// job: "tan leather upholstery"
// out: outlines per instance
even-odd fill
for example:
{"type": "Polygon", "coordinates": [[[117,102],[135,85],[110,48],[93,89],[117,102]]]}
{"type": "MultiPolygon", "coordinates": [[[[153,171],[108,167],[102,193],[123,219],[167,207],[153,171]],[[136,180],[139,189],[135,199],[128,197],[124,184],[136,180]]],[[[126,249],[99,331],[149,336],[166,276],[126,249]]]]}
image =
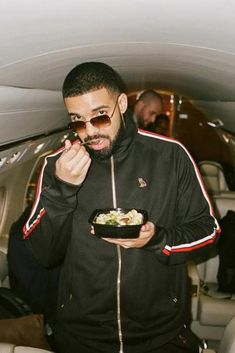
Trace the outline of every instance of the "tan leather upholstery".
{"type": "Polygon", "coordinates": [[[0,343],[0,352],[3,353],[10,353],[14,352],[14,349],[15,345],[8,343],[0,343]]]}
{"type": "Polygon", "coordinates": [[[201,352],[204,353],[235,353],[235,317],[233,317],[229,322],[226,327],[221,341],[217,352],[214,350],[209,349],[205,349],[201,352]]]}
{"type": "Polygon", "coordinates": [[[226,327],[223,337],[220,344],[218,353],[234,353],[235,351],[235,317],[233,317],[230,321],[226,327]]]}
{"type": "Polygon", "coordinates": [[[3,353],[48,353],[52,351],[49,351],[41,349],[29,347],[20,346],[16,346],[12,344],[8,343],[0,343],[0,352],[3,353]]]}
{"type": "Polygon", "coordinates": [[[201,325],[214,326],[226,326],[226,325],[231,319],[235,314],[235,300],[225,299],[219,299],[207,296],[202,294],[200,297],[199,303],[198,314],[200,321],[201,325]]]}
{"type": "Polygon", "coordinates": [[[235,210],[235,191],[229,190],[223,171],[222,167],[219,163],[212,161],[204,160],[206,161],[201,161],[198,165],[199,170],[201,174],[206,189],[211,199],[212,205],[214,207],[215,215],[218,219],[218,220],[224,216],[225,216],[228,210],[235,210]]]}
{"type": "Polygon", "coordinates": [[[235,314],[235,296],[230,293],[218,292],[217,275],[219,263],[218,255],[215,253],[213,254],[209,254],[208,259],[193,265],[191,262],[190,267],[195,266],[194,271],[190,270],[190,272],[191,279],[194,286],[198,286],[197,295],[192,298],[192,328],[198,336],[202,338],[220,340],[222,336],[224,329],[227,324],[235,314]],[[191,276],[194,272],[194,277],[191,276]]]}
{"type": "Polygon", "coordinates": [[[218,195],[214,195],[212,198],[212,203],[214,208],[215,214],[218,219],[218,220],[225,216],[228,210],[235,210],[235,192],[231,191],[233,192],[228,192],[218,195]]]}
{"type": "MultiPolygon", "coordinates": [[[[223,293],[218,291],[217,276],[219,261],[218,254],[214,253],[208,254],[207,258],[199,259],[193,271],[193,264],[191,264],[190,274],[194,287],[199,289],[193,291],[198,294],[192,298],[192,329],[201,337],[206,339],[219,340],[222,338],[223,332],[225,327],[233,316],[235,316],[235,295],[231,296],[231,293],[223,293]],[[204,286],[199,285],[204,282],[204,286]],[[198,279],[196,278],[198,274],[198,279]]],[[[235,210],[235,192],[229,190],[223,172],[222,166],[218,163],[211,161],[203,161],[199,163],[199,167],[203,180],[211,199],[211,201],[215,211],[215,215],[218,220],[225,216],[228,210],[235,210]]]]}
{"type": "Polygon", "coordinates": [[[51,352],[51,351],[35,348],[30,347],[16,346],[13,352],[16,353],[47,353],[51,352]]]}
{"type": "Polygon", "coordinates": [[[225,179],[222,167],[219,163],[212,161],[204,160],[206,161],[203,161],[199,162],[198,166],[204,182],[206,189],[207,190],[209,194],[220,194],[224,192],[229,191],[229,189],[225,179]]]}

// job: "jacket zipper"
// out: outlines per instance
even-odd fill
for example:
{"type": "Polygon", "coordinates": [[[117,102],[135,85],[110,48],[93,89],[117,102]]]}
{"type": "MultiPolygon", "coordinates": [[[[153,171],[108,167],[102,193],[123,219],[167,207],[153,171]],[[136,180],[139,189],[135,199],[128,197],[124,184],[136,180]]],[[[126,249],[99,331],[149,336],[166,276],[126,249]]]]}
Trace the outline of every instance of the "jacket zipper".
{"type": "MultiPolygon", "coordinates": [[[[120,350],[119,353],[124,353],[123,348],[123,339],[122,330],[121,319],[120,300],[120,288],[121,274],[122,260],[121,253],[121,249],[119,245],[117,245],[118,266],[117,281],[117,315],[118,333],[120,346],[120,350]]],[[[111,175],[112,189],[112,193],[113,207],[116,208],[117,206],[116,191],[115,178],[114,163],[114,159],[112,155],[111,157],[111,175]]]]}

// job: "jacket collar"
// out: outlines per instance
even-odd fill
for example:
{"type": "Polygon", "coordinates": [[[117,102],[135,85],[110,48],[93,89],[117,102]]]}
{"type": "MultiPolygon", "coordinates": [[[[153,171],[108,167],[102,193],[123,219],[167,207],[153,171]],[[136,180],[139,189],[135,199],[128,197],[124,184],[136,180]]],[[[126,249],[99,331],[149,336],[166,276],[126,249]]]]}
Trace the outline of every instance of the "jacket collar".
{"type": "Polygon", "coordinates": [[[120,144],[117,149],[113,154],[115,159],[122,159],[126,157],[126,156],[129,152],[129,148],[131,147],[134,137],[137,132],[137,127],[130,112],[128,112],[124,114],[124,119],[125,125],[123,135],[120,144]]]}

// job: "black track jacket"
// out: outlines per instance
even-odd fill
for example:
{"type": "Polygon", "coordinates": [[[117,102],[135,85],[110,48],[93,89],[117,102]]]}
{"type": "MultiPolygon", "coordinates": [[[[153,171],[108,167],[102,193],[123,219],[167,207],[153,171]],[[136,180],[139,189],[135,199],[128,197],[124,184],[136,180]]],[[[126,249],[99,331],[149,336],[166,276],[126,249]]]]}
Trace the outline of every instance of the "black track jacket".
{"type": "Polygon", "coordinates": [[[56,340],[63,353],[79,353],[79,344],[84,345],[84,352],[97,353],[148,353],[174,338],[185,322],[185,317],[187,294],[187,280],[186,261],[208,249],[214,242],[219,229],[199,174],[194,162],[184,146],[175,140],[141,130],[137,131],[131,119],[127,117],[125,135],[118,149],[111,158],[103,161],[93,159],[84,183],[78,187],[58,180],[55,176],[55,162],[62,152],[64,148],[46,157],[38,182],[36,198],[29,219],[24,228],[25,240],[38,260],[45,266],[55,265],[65,258],[60,280],[58,314],[54,330],[56,340]],[[89,216],[96,208],[112,208],[115,202],[118,207],[146,209],[148,213],[148,219],[156,224],[156,233],[151,240],[143,249],[125,249],[109,243],[90,234],[89,216]]]}

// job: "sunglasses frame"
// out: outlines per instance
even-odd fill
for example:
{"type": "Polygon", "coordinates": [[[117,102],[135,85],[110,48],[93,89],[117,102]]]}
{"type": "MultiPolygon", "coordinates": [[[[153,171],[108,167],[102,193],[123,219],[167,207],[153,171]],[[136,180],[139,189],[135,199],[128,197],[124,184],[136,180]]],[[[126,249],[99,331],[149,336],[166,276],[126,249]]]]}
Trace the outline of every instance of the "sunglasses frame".
{"type": "MultiPolygon", "coordinates": [[[[119,95],[116,100],[114,108],[112,113],[110,116],[107,114],[99,115],[94,117],[89,120],[80,120],[72,121],[68,124],[68,128],[73,130],[74,132],[79,134],[80,133],[85,130],[86,130],[86,124],[89,123],[96,128],[100,129],[106,126],[110,126],[111,124],[111,120],[115,112],[115,111],[118,104],[119,95]],[[100,127],[95,126],[92,122],[101,120],[105,117],[107,119],[107,123],[103,122],[100,127]],[[79,124],[83,125],[82,126],[81,128],[76,128],[75,126],[79,124]]],[[[99,123],[98,124],[99,126],[99,123]]]]}

